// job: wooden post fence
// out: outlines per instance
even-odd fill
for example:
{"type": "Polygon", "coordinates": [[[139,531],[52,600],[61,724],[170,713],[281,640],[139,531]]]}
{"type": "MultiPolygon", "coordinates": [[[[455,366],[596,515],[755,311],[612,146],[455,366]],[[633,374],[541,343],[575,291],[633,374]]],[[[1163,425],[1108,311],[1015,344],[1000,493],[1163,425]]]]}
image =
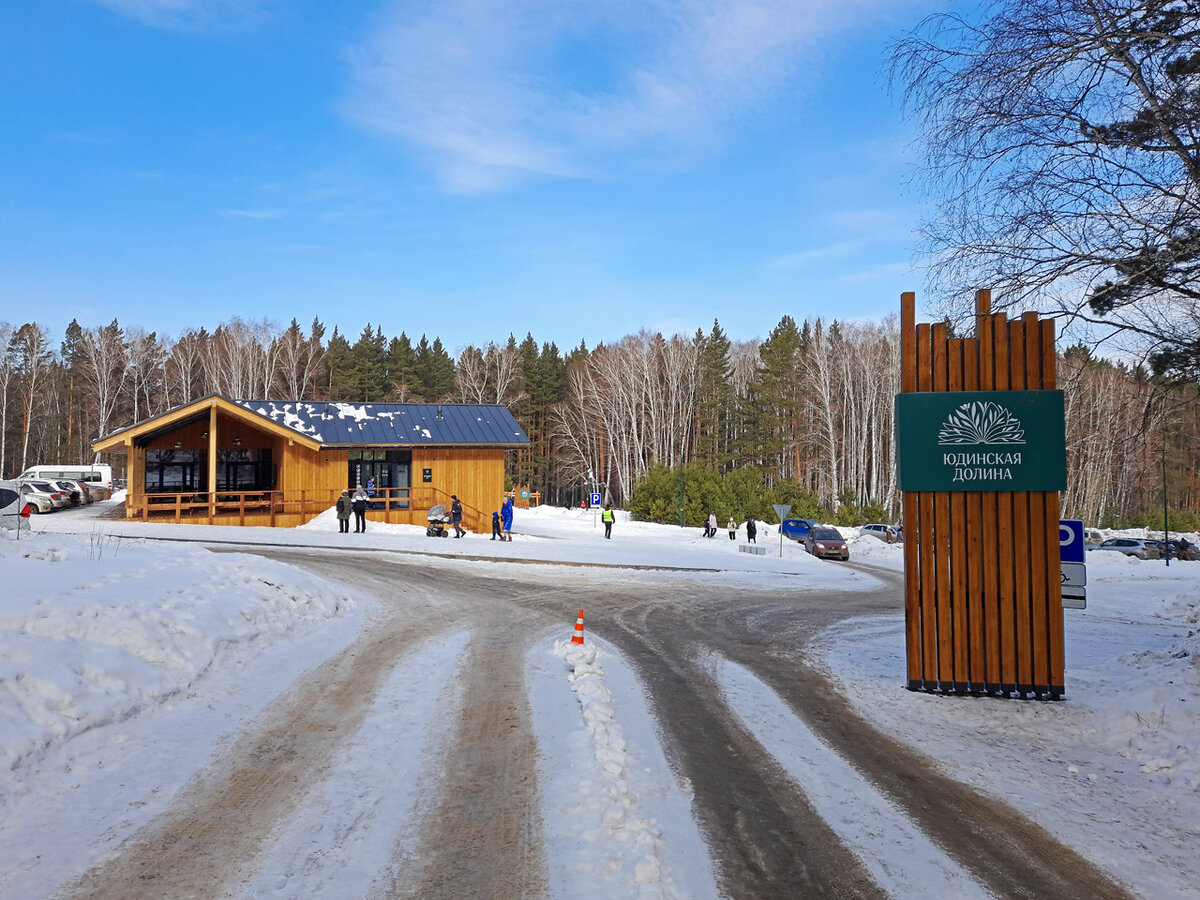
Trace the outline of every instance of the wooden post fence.
{"type": "MultiPolygon", "coordinates": [[[[983,490],[964,485],[962,490],[903,490],[907,676],[909,689],[943,693],[1060,699],[1064,691],[1064,636],[1059,561],[1059,496],[1057,490],[983,490]]],[[[1052,391],[1057,387],[1054,323],[1029,312],[1014,320],[990,311],[990,291],[982,290],[976,296],[975,337],[949,338],[945,324],[916,324],[914,293],[901,295],[902,395],[921,392],[1052,391]]],[[[975,454],[986,461],[1003,454],[975,454]]]]}

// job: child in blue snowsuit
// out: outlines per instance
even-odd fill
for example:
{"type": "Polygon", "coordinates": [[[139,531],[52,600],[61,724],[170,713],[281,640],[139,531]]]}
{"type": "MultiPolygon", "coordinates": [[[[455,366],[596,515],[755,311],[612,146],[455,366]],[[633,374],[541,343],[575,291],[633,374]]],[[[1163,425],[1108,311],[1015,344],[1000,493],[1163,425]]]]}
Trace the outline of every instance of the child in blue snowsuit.
{"type": "Polygon", "coordinates": [[[500,513],[493,511],[492,528],[492,540],[502,539],[500,513]]]}

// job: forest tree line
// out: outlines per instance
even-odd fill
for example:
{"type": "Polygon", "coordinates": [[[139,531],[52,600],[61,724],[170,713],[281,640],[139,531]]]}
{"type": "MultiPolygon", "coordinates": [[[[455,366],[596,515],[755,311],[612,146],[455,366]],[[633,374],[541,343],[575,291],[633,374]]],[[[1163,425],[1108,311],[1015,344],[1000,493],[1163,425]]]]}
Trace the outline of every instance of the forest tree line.
{"type": "MultiPolygon", "coordinates": [[[[860,325],[784,317],[764,340],[731,341],[718,324],[689,336],[640,332],[610,344],[567,350],[526,337],[449,352],[439,338],[391,336],[369,323],[354,340],[314,319],[309,327],[237,320],[171,338],[116,322],[88,329],[73,321],[58,342],[38,323],[0,324],[0,476],[11,478],[32,463],[92,461],[91,440],[211,393],[238,399],[301,401],[498,403],[509,406],[531,440],[529,450],[510,454],[507,475],[541,493],[544,504],[573,505],[594,490],[625,506],[639,484],[675,484],[682,468],[729,487],[728,514],[762,516],[761,505],[745,498],[772,494],[847,521],[847,509],[898,517],[897,469],[893,436],[893,398],[899,387],[899,328],[895,318],[860,325]]],[[[1162,523],[1163,481],[1177,524],[1197,521],[1200,501],[1200,412],[1194,385],[1172,385],[1141,370],[1096,357],[1081,345],[1059,354],[1059,383],[1066,396],[1069,463],[1063,513],[1097,525],[1162,523]]],[[[644,516],[678,522],[680,502],[661,499],[642,508],[644,516]]],[[[685,519],[699,517],[701,507],[689,501],[685,519]]]]}

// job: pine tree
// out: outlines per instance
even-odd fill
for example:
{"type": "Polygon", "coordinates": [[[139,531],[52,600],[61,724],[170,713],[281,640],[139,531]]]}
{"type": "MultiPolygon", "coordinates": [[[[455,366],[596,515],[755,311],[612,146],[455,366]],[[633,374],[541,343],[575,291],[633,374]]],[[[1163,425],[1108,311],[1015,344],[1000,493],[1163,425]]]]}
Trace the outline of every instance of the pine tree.
{"type": "Polygon", "coordinates": [[[357,396],[357,385],[355,378],[353,357],[349,343],[335,326],[326,350],[327,377],[326,382],[326,399],[333,401],[354,400],[357,396]]]}
{"type": "Polygon", "coordinates": [[[351,349],[353,380],[355,391],[353,399],[368,402],[379,402],[389,395],[385,341],[381,328],[374,328],[368,323],[351,349]]]}
{"type": "Polygon", "coordinates": [[[389,345],[387,357],[388,377],[393,395],[401,402],[410,402],[413,398],[413,393],[416,383],[416,358],[410,339],[403,331],[398,338],[393,338],[389,345]]]}
{"type": "Polygon", "coordinates": [[[699,463],[715,470],[724,469],[732,458],[729,430],[732,424],[734,408],[734,395],[730,379],[732,371],[729,359],[730,341],[715,319],[712,330],[706,338],[698,331],[696,339],[700,347],[699,370],[696,405],[695,450],[694,460],[699,463]]]}
{"type": "Polygon", "coordinates": [[[758,452],[770,483],[776,478],[795,477],[801,465],[802,450],[806,436],[801,424],[802,404],[801,378],[805,345],[802,333],[790,316],[785,315],[760,347],[761,370],[758,384],[751,394],[758,452]]]}

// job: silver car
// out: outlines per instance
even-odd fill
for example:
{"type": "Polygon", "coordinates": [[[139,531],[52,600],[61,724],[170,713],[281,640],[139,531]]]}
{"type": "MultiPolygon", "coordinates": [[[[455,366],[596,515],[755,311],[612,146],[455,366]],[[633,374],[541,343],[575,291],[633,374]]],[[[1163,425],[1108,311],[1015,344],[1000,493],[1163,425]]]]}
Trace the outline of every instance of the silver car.
{"type": "Polygon", "coordinates": [[[36,480],[18,482],[22,485],[22,492],[37,508],[38,513],[58,510],[70,505],[68,496],[49,482],[36,480]],[[48,501],[51,506],[47,510],[43,501],[48,501]]]}
{"type": "Polygon", "coordinates": [[[863,535],[871,535],[887,543],[893,543],[898,541],[900,536],[899,527],[888,524],[882,524],[874,523],[862,526],[860,533],[863,535]]]}
{"type": "Polygon", "coordinates": [[[1107,550],[1119,552],[1145,560],[1161,558],[1160,549],[1157,541],[1137,538],[1111,538],[1104,541],[1094,548],[1094,552],[1107,550]]]}
{"type": "Polygon", "coordinates": [[[26,499],[21,496],[20,485],[12,481],[0,481],[0,528],[14,529],[18,527],[20,515],[27,503],[26,499]]]}

